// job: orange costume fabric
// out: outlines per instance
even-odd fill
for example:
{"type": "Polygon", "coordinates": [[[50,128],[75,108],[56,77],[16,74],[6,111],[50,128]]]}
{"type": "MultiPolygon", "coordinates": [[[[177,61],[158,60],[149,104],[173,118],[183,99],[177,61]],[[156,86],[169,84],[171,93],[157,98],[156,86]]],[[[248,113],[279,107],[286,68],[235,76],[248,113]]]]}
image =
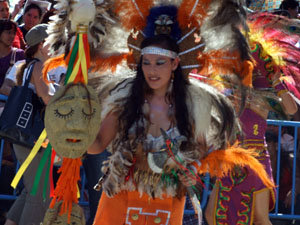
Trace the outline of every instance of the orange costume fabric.
{"type": "Polygon", "coordinates": [[[144,193],[141,197],[138,191],[122,191],[114,196],[113,198],[110,198],[103,192],[100,200],[97,212],[95,218],[94,225],[141,225],[148,224],[146,225],[164,224],[181,225],[184,211],[185,197],[180,198],[172,197],[168,197],[164,196],[163,199],[157,198],[153,199],[150,195],[144,193]]]}

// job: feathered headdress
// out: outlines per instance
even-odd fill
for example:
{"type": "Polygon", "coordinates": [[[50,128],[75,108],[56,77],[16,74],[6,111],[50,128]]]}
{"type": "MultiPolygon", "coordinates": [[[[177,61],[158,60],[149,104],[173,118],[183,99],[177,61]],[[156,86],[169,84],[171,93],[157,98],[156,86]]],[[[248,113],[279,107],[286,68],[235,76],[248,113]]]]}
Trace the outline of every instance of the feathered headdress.
{"type": "Polygon", "coordinates": [[[241,78],[246,85],[250,85],[251,75],[251,66],[247,62],[251,59],[248,46],[246,40],[239,30],[239,26],[247,28],[245,20],[244,1],[221,0],[196,0],[192,1],[188,0],[178,1],[156,1],[152,0],[143,1],[139,0],[131,1],[115,1],[115,12],[121,23],[123,28],[132,32],[128,39],[128,46],[133,54],[133,58],[129,63],[137,63],[140,55],[140,51],[139,46],[143,39],[169,30],[169,35],[175,39],[180,48],[179,55],[183,72],[187,75],[193,68],[206,74],[234,74],[241,78]]]}
{"type": "Polygon", "coordinates": [[[259,43],[262,47],[262,55],[267,55],[271,57],[273,61],[273,65],[279,68],[281,72],[280,80],[284,82],[289,91],[291,91],[295,96],[300,97],[300,88],[299,84],[300,80],[300,52],[299,45],[297,48],[297,43],[299,43],[300,37],[300,24],[298,20],[291,20],[285,17],[276,15],[269,13],[264,12],[264,13],[257,12],[249,15],[247,21],[249,25],[250,30],[249,35],[252,43],[259,43]]]}

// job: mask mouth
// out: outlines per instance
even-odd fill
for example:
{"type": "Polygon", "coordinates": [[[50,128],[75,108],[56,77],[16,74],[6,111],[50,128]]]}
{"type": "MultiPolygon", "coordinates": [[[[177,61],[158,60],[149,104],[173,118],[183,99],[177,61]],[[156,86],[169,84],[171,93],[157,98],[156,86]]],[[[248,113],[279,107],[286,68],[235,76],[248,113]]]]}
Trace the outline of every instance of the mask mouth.
{"type": "Polygon", "coordinates": [[[69,142],[73,143],[77,143],[81,142],[81,139],[71,139],[67,138],[66,141],[69,142]]]}

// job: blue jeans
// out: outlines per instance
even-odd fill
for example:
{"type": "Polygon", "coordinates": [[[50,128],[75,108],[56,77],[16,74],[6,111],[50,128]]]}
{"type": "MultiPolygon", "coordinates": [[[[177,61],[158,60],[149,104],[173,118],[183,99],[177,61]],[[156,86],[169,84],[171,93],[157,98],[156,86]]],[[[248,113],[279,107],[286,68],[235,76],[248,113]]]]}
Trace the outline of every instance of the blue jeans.
{"type": "Polygon", "coordinates": [[[103,161],[107,160],[107,158],[110,154],[105,150],[103,153],[94,155],[90,154],[86,155],[83,161],[83,166],[85,171],[87,184],[86,182],[89,196],[89,202],[90,216],[86,224],[87,225],[91,225],[93,222],[98,205],[100,197],[101,197],[101,191],[96,191],[92,188],[95,186],[102,175],[101,169],[103,161]]]}

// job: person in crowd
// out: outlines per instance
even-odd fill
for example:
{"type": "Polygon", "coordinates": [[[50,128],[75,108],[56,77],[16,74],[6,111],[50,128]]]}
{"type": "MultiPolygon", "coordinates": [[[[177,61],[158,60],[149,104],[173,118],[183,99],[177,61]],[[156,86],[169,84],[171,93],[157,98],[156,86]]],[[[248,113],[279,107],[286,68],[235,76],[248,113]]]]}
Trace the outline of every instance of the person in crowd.
{"type": "Polygon", "coordinates": [[[5,0],[1,0],[0,3],[0,19],[8,19],[10,15],[9,10],[9,5],[7,1],[5,0]]]}
{"type": "Polygon", "coordinates": [[[24,22],[23,24],[19,26],[22,32],[24,37],[25,37],[28,31],[33,27],[38,24],[39,24],[43,14],[41,7],[34,3],[30,3],[32,4],[27,5],[25,9],[24,8],[23,21],[24,22]]]}
{"type": "MultiPolygon", "coordinates": [[[[20,8],[23,4],[24,0],[19,0],[21,1],[17,4],[15,6],[14,10],[12,14],[10,14],[9,10],[9,6],[8,1],[4,0],[0,0],[0,19],[9,19],[13,20],[14,16],[11,16],[14,14],[19,11],[20,8]]],[[[20,29],[21,28],[17,27],[16,32],[15,38],[12,44],[13,47],[24,49],[26,45],[24,39],[23,34],[20,29]]]]}
{"type": "Polygon", "coordinates": [[[296,19],[300,17],[298,17],[299,9],[299,2],[296,0],[283,0],[281,3],[279,8],[285,12],[283,13],[287,13],[287,16],[292,19],[296,19]]]}
{"type": "Polygon", "coordinates": [[[8,19],[1,19],[0,22],[0,88],[2,85],[8,70],[16,61],[24,59],[24,51],[20,49],[13,48],[12,45],[13,41],[15,37],[17,26],[17,24],[12,21],[8,19]]]}
{"type": "MultiPolygon", "coordinates": [[[[226,135],[216,135],[213,143],[196,131],[203,123],[190,124],[202,114],[201,110],[195,114],[188,109],[191,103],[196,109],[198,104],[206,104],[206,98],[190,97],[199,91],[207,94],[213,98],[226,98],[215,90],[208,89],[196,85],[201,82],[186,77],[182,74],[178,56],[179,49],[176,41],[166,35],[158,35],[144,39],[141,45],[141,54],[136,76],[126,79],[110,90],[108,96],[104,100],[102,116],[103,120],[97,137],[93,145],[89,146],[88,153],[95,154],[102,152],[111,143],[111,148],[112,155],[102,169],[105,175],[98,185],[102,185],[103,191],[95,218],[94,224],[121,224],[132,221],[136,224],[145,223],[159,223],[182,224],[185,194],[185,188],[196,184],[196,179],[189,173],[175,169],[178,164],[185,168],[187,161],[197,167],[197,159],[202,159],[208,152],[207,146],[214,148],[223,148],[218,145],[216,140],[230,138],[235,129],[224,129],[230,132],[226,135]],[[168,160],[168,149],[161,128],[165,131],[174,145],[170,151],[174,150],[174,154],[179,155],[180,162],[172,164],[172,159],[168,160]],[[161,211],[158,216],[147,212],[161,211]],[[214,91],[214,97],[209,94],[208,90],[214,91]]],[[[223,121],[225,127],[230,124],[234,127],[236,122],[233,107],[224,103],[215,103],[212,104],[221,120],[216,120],[212,129],[219,127],[217,121],[223,121]],[[232,112],[223,114],[227,110],[232,112]]],[[[210,112],[204,114],[210,116],[210,112]]],[[[210,127],[210,122],[206,125],[210,127]]]]}
{"type": "MultiPolygon", "coordinates": [[[[7,214],[7,219],[5,225],[26,225],[31,224],[38,225],[43,221],[44,215],[49,205],[50,200],[49,197],[49,186],[47,189],[46,199],[43,198],[43,182],[40,182],[37,194],[33,196],[30,194],[37,169],[44,151],[42,148],[29,166],[24,174],[23,178],[24,188],[7,214]]],[[[30,29],[25,38],[28,45],[27,49],[25,51],[25,57],[26,61],[20,66],[17,76],[9,77],[7,78],[13,80],[16,85],[24,85],[25,77],[29,68],[33,65],[33,71],[29,87],[33,89],[46,105],[51,97],[49,94],[49,86],[44,82],[42,74],[43,64],[49,57],[48,54],[48,46],[44,46],[44,40],[48,35],[46,31],[48,25],[44,24],[39,24],[30,29]]],[[[22,164],[30,152],[31,149],[18,145],[14,145],[14,149],[17,159],[22,164]]],[[[42,173],[42,177],[45,177],[46,169],[45,167],[42,173]]]]}
{"type": "MultiPolygon", "coordinates": [[[[246,169],[238,169],[235,172],[222,179],[218,179],[210,197],[208,207],[206,211],[206,217],[210,225],[215,224],[216,221],[220,223],[236,224],[240,223],[270,225],[269,215],[269,210],[272,210],[275,205],[275,189],[269,189],[258,180],[256,179],[256,175],[246,169]]],[[[248,148],[255,148],[258,154],[257,158],[264,166],[270,178],[273,179],[270,156],[266,145],[265,134],[267,126],[267,121],[269,111],[273,110],[263,96],[252,97],[250,95],[245,108],[240,117],[243,132],[240,139],[243,147],[248,148]]],[[[282,99],[281,103],[282,107],[286,114],[291,115],[297,111],[297,106],[291,95],[287,90],[279,78],[280,72],[276,66],[271,56],[267,55],[261,45],[256,42],[251,42],[251,47],[252,55],[256,62],[256,65],[253,71],[253,88],[259,90],[266,88],[271,88],[275,90],[278,96],[282,99]]]]}
{"type": "Polygon", "coordinates": [[[97,192],[94,188],[98,181],[103,175],[103,173],[99,172],[95,173],[95,171],[101,171],[101,168],[103,164],[103,162],[107,160],[109,155],[111,155],[106,151],[105,151],[99,154],[85,154],[84,158],[83,159],[83,165],[86,176],[87,181],[86,183],[88,192],[89,206],[89,216],[87,220],[86,225],[92,225],[94,220],[97,209],[102,192],[102,190],[97,192]]]}
{"type": "MultiPolygon", "coordinates": [[[[1,90],[2,88],[3,81],[6,75],[15,62],[24,58],[24,54],[23,50],[11,47],[15,36],[17,24],[13,22],[8,19],[0,19],[0,86],[0,93],[3,94],[1,90]]],[[[15,169],[15,162],[11,146],[9,142],[5,141],[4,143],[2,159],[1,164],[1,187],[0,194],[12,194],[12,190],[10,186],[10,183],[14,175],[15,169]]],[[[0,207],[1,215],[2,217],[8,210],[10,205],[12,201],[8,202],[5,201],[0,203],[0,207]]],[[[0,115],[5,107],[5,102],[0,102],[0,115]]],[[[3,6],[7,6],[6,2],[0,2],[0,11],[3,12],[3,6]]],[[[1,14],[1,16],[7,16],[5,15],[1,14]]]]}

